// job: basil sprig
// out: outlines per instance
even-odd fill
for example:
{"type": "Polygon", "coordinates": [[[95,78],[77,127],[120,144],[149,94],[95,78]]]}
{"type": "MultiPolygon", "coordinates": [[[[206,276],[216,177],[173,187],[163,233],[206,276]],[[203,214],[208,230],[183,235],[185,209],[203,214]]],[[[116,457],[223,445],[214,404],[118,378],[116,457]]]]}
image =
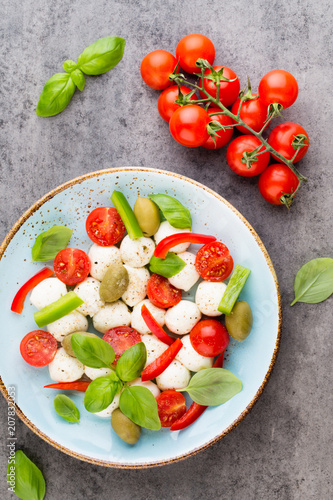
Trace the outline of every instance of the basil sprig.
{"type": "Polygon", "coordinates": [[[162,194],[153,194],[148,196],[157,204],[164,216],[171,226],[181,229],[191,229],[192,223],[191,215],[188,209],[184,206],[175,198],[168,195],[162,194]]]}
{"type": "Polygon", "coordinates": [[[140,376],[146,362],[147,356],[146,348],[144,343],[141,342],[136,344],[125,350],[119,359],[117,363],[116,372],[119,378],[124,381],[131,381],[140,376]]]}
{"type": "Polygon", "coordinates": [[[123,56],[125,45],[125,40],[120,37],[106,37],[100,39],[85,49],[78,59],[78,66],[86,75],[100,75],[109,71],[119,63],[123,56]]]}
{"type": "Polygon", "coordinates": [[[179,256],[169,251],[165,259],[161,259],[157,257],[153,256],[152,257],[149,263],[149,269],[151,273],[155,273],[167,278],[171,278],[173,276],[177,274],[184,268],[186,264],[179,256]]]}
{"type": "Polygon", "coordinates": [[[59,416],[72,423],[76,423],[80,421],[80,414],[78,409],[73,401],[67,396],[63,394],[57,394],[54,399],[54,407],[59,416]]]}
{"type": "Polygon", "coordinates": [[[152,393],[147,388],[140,386],[126,386],[121,394],[119,404],[121,411],[131,420],[138,425],[153,430],[159,430],[161,427],[161,423],[158,414],[157,403],[152,393]]]}
{"type": "Polygon", "coordinates": [[[8,490],[14,492],[17,496],[23,500],[43,500],[45,496],[45,481],[41,471],[21,450],[17,450],[14,455],[9,460],[7,470],[7,479],[9,486],[8,490]]]}
{"type": "Polygon", "coordinates": [[[93,368],[103,368],[105,367],[110,368],[110,366],[113,362],[115,358],[115,353],[110,344],[100,338],[90,337],[78,333],[74,333],[71,338],[71,346],[75,355],[83,365],[93,368]]]}
{"type": "Polygon", "coordinates": [[[120,391],[122,387],[122,383],[114,372],[112,372],[107,376],[99,377],[92,381],[89,385],[85,393],[84,402],[85,407],[89,412],[94,413],[101,411],[107,408],[112,402],[116,394],[120,391]]]}
{"type": "Polygon", "coordinates": [[[39,235],[36,239],[34,244],[32,248],[32,257],[33,261],[47,261],[55,258],[58,252],[62,250],[67,247],[69,241],[72,235],[72,230],[66,226],[60,225],[54,225],[49,229],[39,235]]]}
{"type": "Polygon", "coordinates": [[[295,298],[291,304],[291,306],[298,302],[311,303],[318,303],[327,299],[333,292],[333,258],[318,258],[311,260],[301,267],[296,276],[294,286],[295,298]]]}
{"type": "Polygon", "coordinates": [[[38,102],[36,112],[38,116],[44,117],[53,116],[63,111],[69,103],[75,91],[76,86],[72,79],[70,74],[66,73],[57,73],[50,78],[46,83],[43,89],[38,102]]]}

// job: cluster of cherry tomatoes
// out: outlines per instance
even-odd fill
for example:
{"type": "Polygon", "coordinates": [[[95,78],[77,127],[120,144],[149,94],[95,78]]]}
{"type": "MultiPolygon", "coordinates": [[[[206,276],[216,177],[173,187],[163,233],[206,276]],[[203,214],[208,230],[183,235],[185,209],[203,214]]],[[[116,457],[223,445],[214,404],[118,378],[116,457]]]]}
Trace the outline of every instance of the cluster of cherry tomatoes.
{"type": "Polygon", "coordinates": [[[276,114],[282,109],[290,107],[296,100],[298,93],[297,81],[289,72],[282,70],[274,70],[264,75],[259,84],[258,94],[249,91],[240,94],[240,82],[235,72],[226,66],[213,66],[215,55],[215,48],[210,39],[200,34],[190,34],[181,39],[176,48],[176,56],[165,50],[156,50],[146,55],[141,64],[141,75],[145,83],[153,89],[162,90],[158,100],[158,112],[169,125],[171,134],[176,141],[187,147],[203,147],[207,149],[218,149],[228,144],[232,137],[235,128],[242,134],[231,141],[227,150],[227,163],[233,172],[245,177],[252,177],[260,174],[259,189],[263,197],[272,204],[284,204],[284,196],[292,195],[299,187],[299,177],[283,162],[283,158],[294,164],[304,157],[309,145],[308,133],[298,123],[288,122],[282,123],[274,128],[267,139],[263,138],[262,133],[276,114]],[[183,71],[199,77],[199,83],[195,85],[185,81],[190,87],[184,85],[183,71]],[[201,70],[196,63],[198,59],[209,61],[202,77],[201,70]],[[277,163],[269,164],[272,157],[277,163]]]}

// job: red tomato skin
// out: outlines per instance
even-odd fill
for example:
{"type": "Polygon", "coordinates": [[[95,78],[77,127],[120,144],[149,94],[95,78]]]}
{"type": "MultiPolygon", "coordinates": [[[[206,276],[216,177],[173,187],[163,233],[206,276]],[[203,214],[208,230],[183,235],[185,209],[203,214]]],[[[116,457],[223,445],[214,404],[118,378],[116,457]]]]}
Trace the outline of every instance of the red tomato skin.
{"type": "Polygon", "coordinates": [[[233,267],[233,260],[228,248],[221,242],[214,241],[216,242],[209,243],[200,248],[196,256],[195,267],[200,276],[205,280],[211,282],[221,282],[228,278],[232,271],[233,267]]]}
{"type": "MultiPolygon", "coordinates": [[[[258,156],[258,161],[253,163],[249,169],[247,168],[246,164],[241,161],[243,153],[252,151],[261,145],[261,141],[254,136],[250,134],[240,136],[234,139],[228,146],[226,159],[229,166],[236,174],[246,177],[252,177],[260,174],[264,171],[268,164],[270,159],[270,153],[266,152],[258,156]]],[[[265,148],[263,146],[259,151],[265,148]]]]}
{"type": "Polygon", "coordinates": [[[30,332],[21,340],[20,347],[20,352],[24,360],[29,364],[36,367],[42,367],[48,365],[53,359],[57,351],[57,341],[50,333],[42,330],[35,330],[30,332]]]}
{"type": "MultiPolygon", "coordinates": [[[[240,83],[238,78],[235,72],[231,69],[225,66],[215,66],[212,68],[218,71],[224,68],[223,72],[223,76],[231,80],[236,79],[230,82],[222,81],[221,80],[219,97],[222,104],[227,107],[232,105],[235,102],[239,95],[240,89],[240,83]]],[[[217,92],[216,83],[208,79],[204,79],[204,88],[212,97],[216,98],[217,92]]],[[[202,98],[208,98],[203,92],[199,91],[202,98]]],[[[204,74],[211,74],[211,70],[207,69],[204,74]]],[[[219,107],[215,103],[211,103],[211,107],[219,107]]]]}
{"type": "MultiPolygon", "coordinates": [[[[170,119],[172,115],[177,109],[182,107],[174,102],[178,99],[178,85],[174,85],[169,87],[162,92],[159,97],[157,105],[159,113],[163,120],[169,123],[170,119]]],[[[187,87],[182,85],[180,88],[182,94],[185,95],[192,91],[187,87]]],[[[196,100],[197,96],[195,94],[191,96],[190,100],[196,100]]]]}
{"type": "Polygon", "coordinates": [[[206,320],[199,321],[190,332],[190,339],[192,347],[201,355],[207,357],[215,357],[222,353],[227,347],[229,343],[229,335],[226,328],[219,321],[212,319],[204,319],[206,320]]]}
{"type": "Polygon", "coordinates": [[[162,392],[157,396],[156,400],[158,408],[158,412],[162,427],[170,427],[173,423],[184,415],[186,411],[186,404],[184,396],[180,393],[174,390],[167,390],[162,392]]]}
{"type": "Polygon", "coordinates": [[[103,335],[103,340],[107,342],[111,345],[115,352],[115,359],[113,363],[116,365],[120,357],[126,349],[142,341],[139,333],[133,328],[126,326],[119,326],[110,329],[103,335]]]}
{"type": "Polygon", "coordinates": [[[289,167],[281,163],[271,165],[263,172],[259,178],[259,190],[264,199],[270,203],[276,205],[281,205],[283,204],[280,199],[284,193],[289,194],[295,191],[299,183],[296,175],[291,171],[289,167]]]}
{"type": "MultiPolygon", "coordinates": [[[[292,143],[296,135],[303,134],[308,138],[308,135],[304,128],[296,123],[290,122],[284,122],[275,127],[271,132],[268,139],[268,143],[279,153],[287,159],[291,160],[295,153],[295,151],[292,146],[292,143]]],[[[308,141],[298,152],[293,162],[294,164],[303,158],[307,152],[309,145],[308,141]]],[[[279,162],[283,163],[279,158],[274,155],[271,155],[279,162]]]]}
{"type": "Polygon", "coordinates": [[[89,214],[86,221],[86,230],[89,237],[93,242],[100,246],[111,246],[119,242],[123,237],[126,231],[126,229],[118,212],[114,207],[98,207],[89,214]]]}
{"type": "Polygon", "coordinates": [[[179,62],[182,69],[191,74],[200,73],[200,68],[195,65],[198,58],[205,59],[212,65],[215,58],[215,47],[209,38],[201,34],[189,34],[180,40],[176,48],[176,57],[179,62]]]}
{"type": "MultiPolygon", "coordinates": [[[[242,103],[240,114],[240,118],[250,127],[256,132],[260,132],[263,127],[268,115],[268,107],[263,104],[258,97],[242,103]]],[[[237,116],[240,102],[240,99],[237,99],[232,106],[231,112],[237,116]]],[[[249,134],[252,133],[243,126],[239,125],[236,126],[237,130],[244,134],[249,134]]],[[[257,94],[252,93],[251,96],[257,96],[257,94]]]]}
{"type": "Polygon", "coordinates": [[[280,103],[284,109],[289,107],[296,101],[298,94],[298,85],[296,80],[292,74],[284,70],[273,70],[264,75],[259,84],[258,91],[260,100],[262,101],[264,105],[268,106],[272,103],[280,103]]]}
{"type": "Polygon", "coordinates": [[[181,301],[182,295],[182,291],[173,286],[168,280],[168,279],[155,273],[150,276],[148,281],[147,288],[147,294],[150,301],[153,304],[157,307],[165,309],[177,305],[181,301]]]}
{"type": "MultiPolygon", "coordinates": [[[[209,137],[207,141],[202,145],[206,149],[219,149],[226,145],[230,140],[233,134],[233,127],[231,128],[219,131],[217,136],[215,136],[216,145],[215,145],[212,137],[209,137]]],[[[209,117],[211,121],[216,121],[223,125],[223,126],[227,126],[232,124],[232,119],[225,115],[214,115],[209,117]]]]}
{"type": "Polygon", "coordinates": [[[54,260],[54,272],[59,280],[68,285],[75,285],[80,283],[86,279],[90,270],[90,261],[88,256],[83,250],[78,249],[67,248],[60,251],[56,256],[54,260]]]}
{"type": "Polygon", "coordinates": [[[207,130],[207,126],[210,120],[208,113],[204,109],[197,105],[186,105],[176,110],[171,117],[169,124],[171,134],[176,141],[185,146],[190,147],[198,147],[204,144],[209,137],[207,130]]]}
{"type": "Polygon", "coordinates": [[[155,50],[146,55],[142,60],[140,69],[142,78],[148,86],[156,90],[161,90],[165,89],[173,84],[171,80],[169,80],[169,75],[172,74],[177,64],[177,60],[170,52],[163,50],[155,50]]]}

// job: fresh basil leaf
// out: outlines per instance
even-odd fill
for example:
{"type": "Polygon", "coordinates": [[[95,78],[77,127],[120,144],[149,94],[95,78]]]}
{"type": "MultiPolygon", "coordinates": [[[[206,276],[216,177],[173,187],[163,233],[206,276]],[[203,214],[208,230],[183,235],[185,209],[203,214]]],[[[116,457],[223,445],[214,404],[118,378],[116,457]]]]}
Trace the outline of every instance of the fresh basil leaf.
{"type": "Polygon", "coordinates": [[[69,73],[57,73],[47,81],[43,89],[38,102],[36,112],[38,116],[47,117],[57,115],[65,109],[69,103],[75,91],[76,87],[69,73]]]}
{"type": "Polygon", "coordinates": [[[171,226],[181,229],[191,229],[192,223],[191,215],[188,209],[181,204],[177,199],[165,194],[153,194],[148,196],[156,203],[171,226]]]}
{"type": "Polygon", "coordinates": [[[63,394],[57,394],[54,399],[54,407],[59,416],[72,423],[76,423],[80,421],[80,414],[78,409],[73,401],[67,396],[63,394]]]}
{"type": "Polygon", "coordinates": [[[147,356],[146,348],[144,342],[140,342],[136,344],[125,350],[118,360],[116,368],[116,372],[119,378],[124,381],[131,381],[140,376],[146,362],[147,356]]]}
{"type": "Polygon", "coordinates": [[[60,225],[55,225],[46,231],[42,233],[37,237],[35,242],[32,248],[32,257],[33,261],[47,261],[55,258],[58,252],[67,247],[69,241],[72,235],[72,231],[70,228],[60,225]]]}
{"type": "Polygon", "coordinates": [[[43,500],[45,496],[45,480],[39,468],[25,455],[23,451],[19,450],[8,460],[7,475],[7,480],[9,485],[8,489],[16,494],[16,496],[23,500],[43,500]]]}
{"type": "Polygon", "coordinates": [[[318,303],[327,299],[333,292],[333,258],[318,258],[311,260],[301,267],[296,276],[294,284],[295,298],[291,305],[291,306],[298,302],[311,303],[318,303]]]}
{"type": "Polygon", "coordinates": [[[80,91],[83,91],[85,84],[85,79],[83,74],[81,70],[77,69],[75,69],[75,70],[71,72],[71,77],[73,81],[80,91]]]}
{"type": "Polygon", "coordinates": [[[86,48],[80,56],[79,55],[78,62],[79,67],[86,75],[99,75],[107,72],[117,65],[119,63],[123,56],[125,45],[125,39],[118,37],[106,37],[98,40],[94,43],[86,48]]]}
{"type": "Polygon", "coordinates": [[[78,333],[74,333],[71,338],[71,346],[76,357],[86,366],[94,368],[110,367],[115,358],[115,352],[109,343],[99,338],[90,337],[78,333]]]}
{"type": "Polygon", "coordinates": [[[152,394],[147,388],[138,386],[126,386],[121,394],[119,404],[121,411],[136,424],[152,430],[159,430],[161,427],[161,423],[158,414],[157,404],[156,400],[152,394]]]}
{"type": "Polygon", "coordinates": [[[155,273],[165,277],[170,278],[178,273],[185,267],[186,263],[179,257],[175,253],[169,252],[168,253],[165,259],[161,259],[157,257],[153,256],[152,257],[149,263],[149,269],[151,273],[155,273]]]}
{"type": "Polygon", "coordinates": [[[180,392],[187,391],[194,402],[201,405],[208,406],[216,406],[224,403],[241,391],[242,387],[242,383],[233,373],[226,369],[220,368],[206,368],[194,374],[186,388],[177,390],[180,392]]]}
{"type": "Polygon", "coordinates": [[[111,372],[110,375],[102,377],[98,377],[90,383],[86,391],[85,390],[84,403],[85,407],[89,412],[94,413],[101,411],[108,407],[112,402],[116,394],[120,391],[122,387],[122,383],[114,372],[111,372]]]}
{"type": "Polygon", "coordinates": [[[71,60],[66,60],[63,64],[63,68],[67,73],[71,73],[72,72],[78,68],[78,64],[71,60]]]}

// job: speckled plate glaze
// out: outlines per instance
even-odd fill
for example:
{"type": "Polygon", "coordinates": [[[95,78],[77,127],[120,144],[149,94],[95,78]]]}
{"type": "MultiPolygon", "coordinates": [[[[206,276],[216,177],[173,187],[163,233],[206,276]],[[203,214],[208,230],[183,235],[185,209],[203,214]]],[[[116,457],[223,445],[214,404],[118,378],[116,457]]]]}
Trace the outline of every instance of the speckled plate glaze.
{"type": "Polygon", "coordinates": [[[222,438],[240,423],[261,395],[273,368],[279,347],[281,319],[280,295],[277,280],[269,255],[255,231],[236,209],[218,194],[195,181],[171,172],[135,167],[128,167],[90,173],[68,182],[52,191],[34,204],[18,221],[9,233],[0,248],[0,271],[1,279],[0,300],[2,312],[0,363],[2,380],[0,388],[7,400],[9,388],[15,387],[17,415],[37,434],[53,446],[74,457],[99,465],[122,468],[138,468],[163,465],[188,457],[204,449],[222,438]],[[84,409],[82,393],[70,394],[81,412],[81,423],[71,425],[56,414],[53,407],[53,398],[58,391],[43,389],[44,385],[50,382],[47,368],[34,368],[25,363],[19,354],[19,345],[22,338],[27,332],[36,329],[33,317],[34,308],[27,301],[21,316],[10,311],[11,302],[19,287],[42,267],[44,263],[31,263],[31,246],[39,233],[55,224],[65,224],[74,230],[70,245],[87,251],[91,243],[85,232],[85,218],[93,208],[110,204],[110,194],[115,189],[122,190],[133,207],[137,195],[145,196],[151,193],[166,193],[177,198],[190,209],[193,219],[193,230],[200,233],[212,234],[227,245],[236,263],[240,263],[252,271],[241,297],[250,303],[254,316],[253,332],[243,343],[230,342],[224,365],[243,381],[243,390],[224,405],[209,408],[191,427],[179,432],[171,432],[166,429],[156,432],[144,430],[138,443],[133,447],[122,442],[113,432],[108,419],[102,419],[90,414],[84,409]]]}

